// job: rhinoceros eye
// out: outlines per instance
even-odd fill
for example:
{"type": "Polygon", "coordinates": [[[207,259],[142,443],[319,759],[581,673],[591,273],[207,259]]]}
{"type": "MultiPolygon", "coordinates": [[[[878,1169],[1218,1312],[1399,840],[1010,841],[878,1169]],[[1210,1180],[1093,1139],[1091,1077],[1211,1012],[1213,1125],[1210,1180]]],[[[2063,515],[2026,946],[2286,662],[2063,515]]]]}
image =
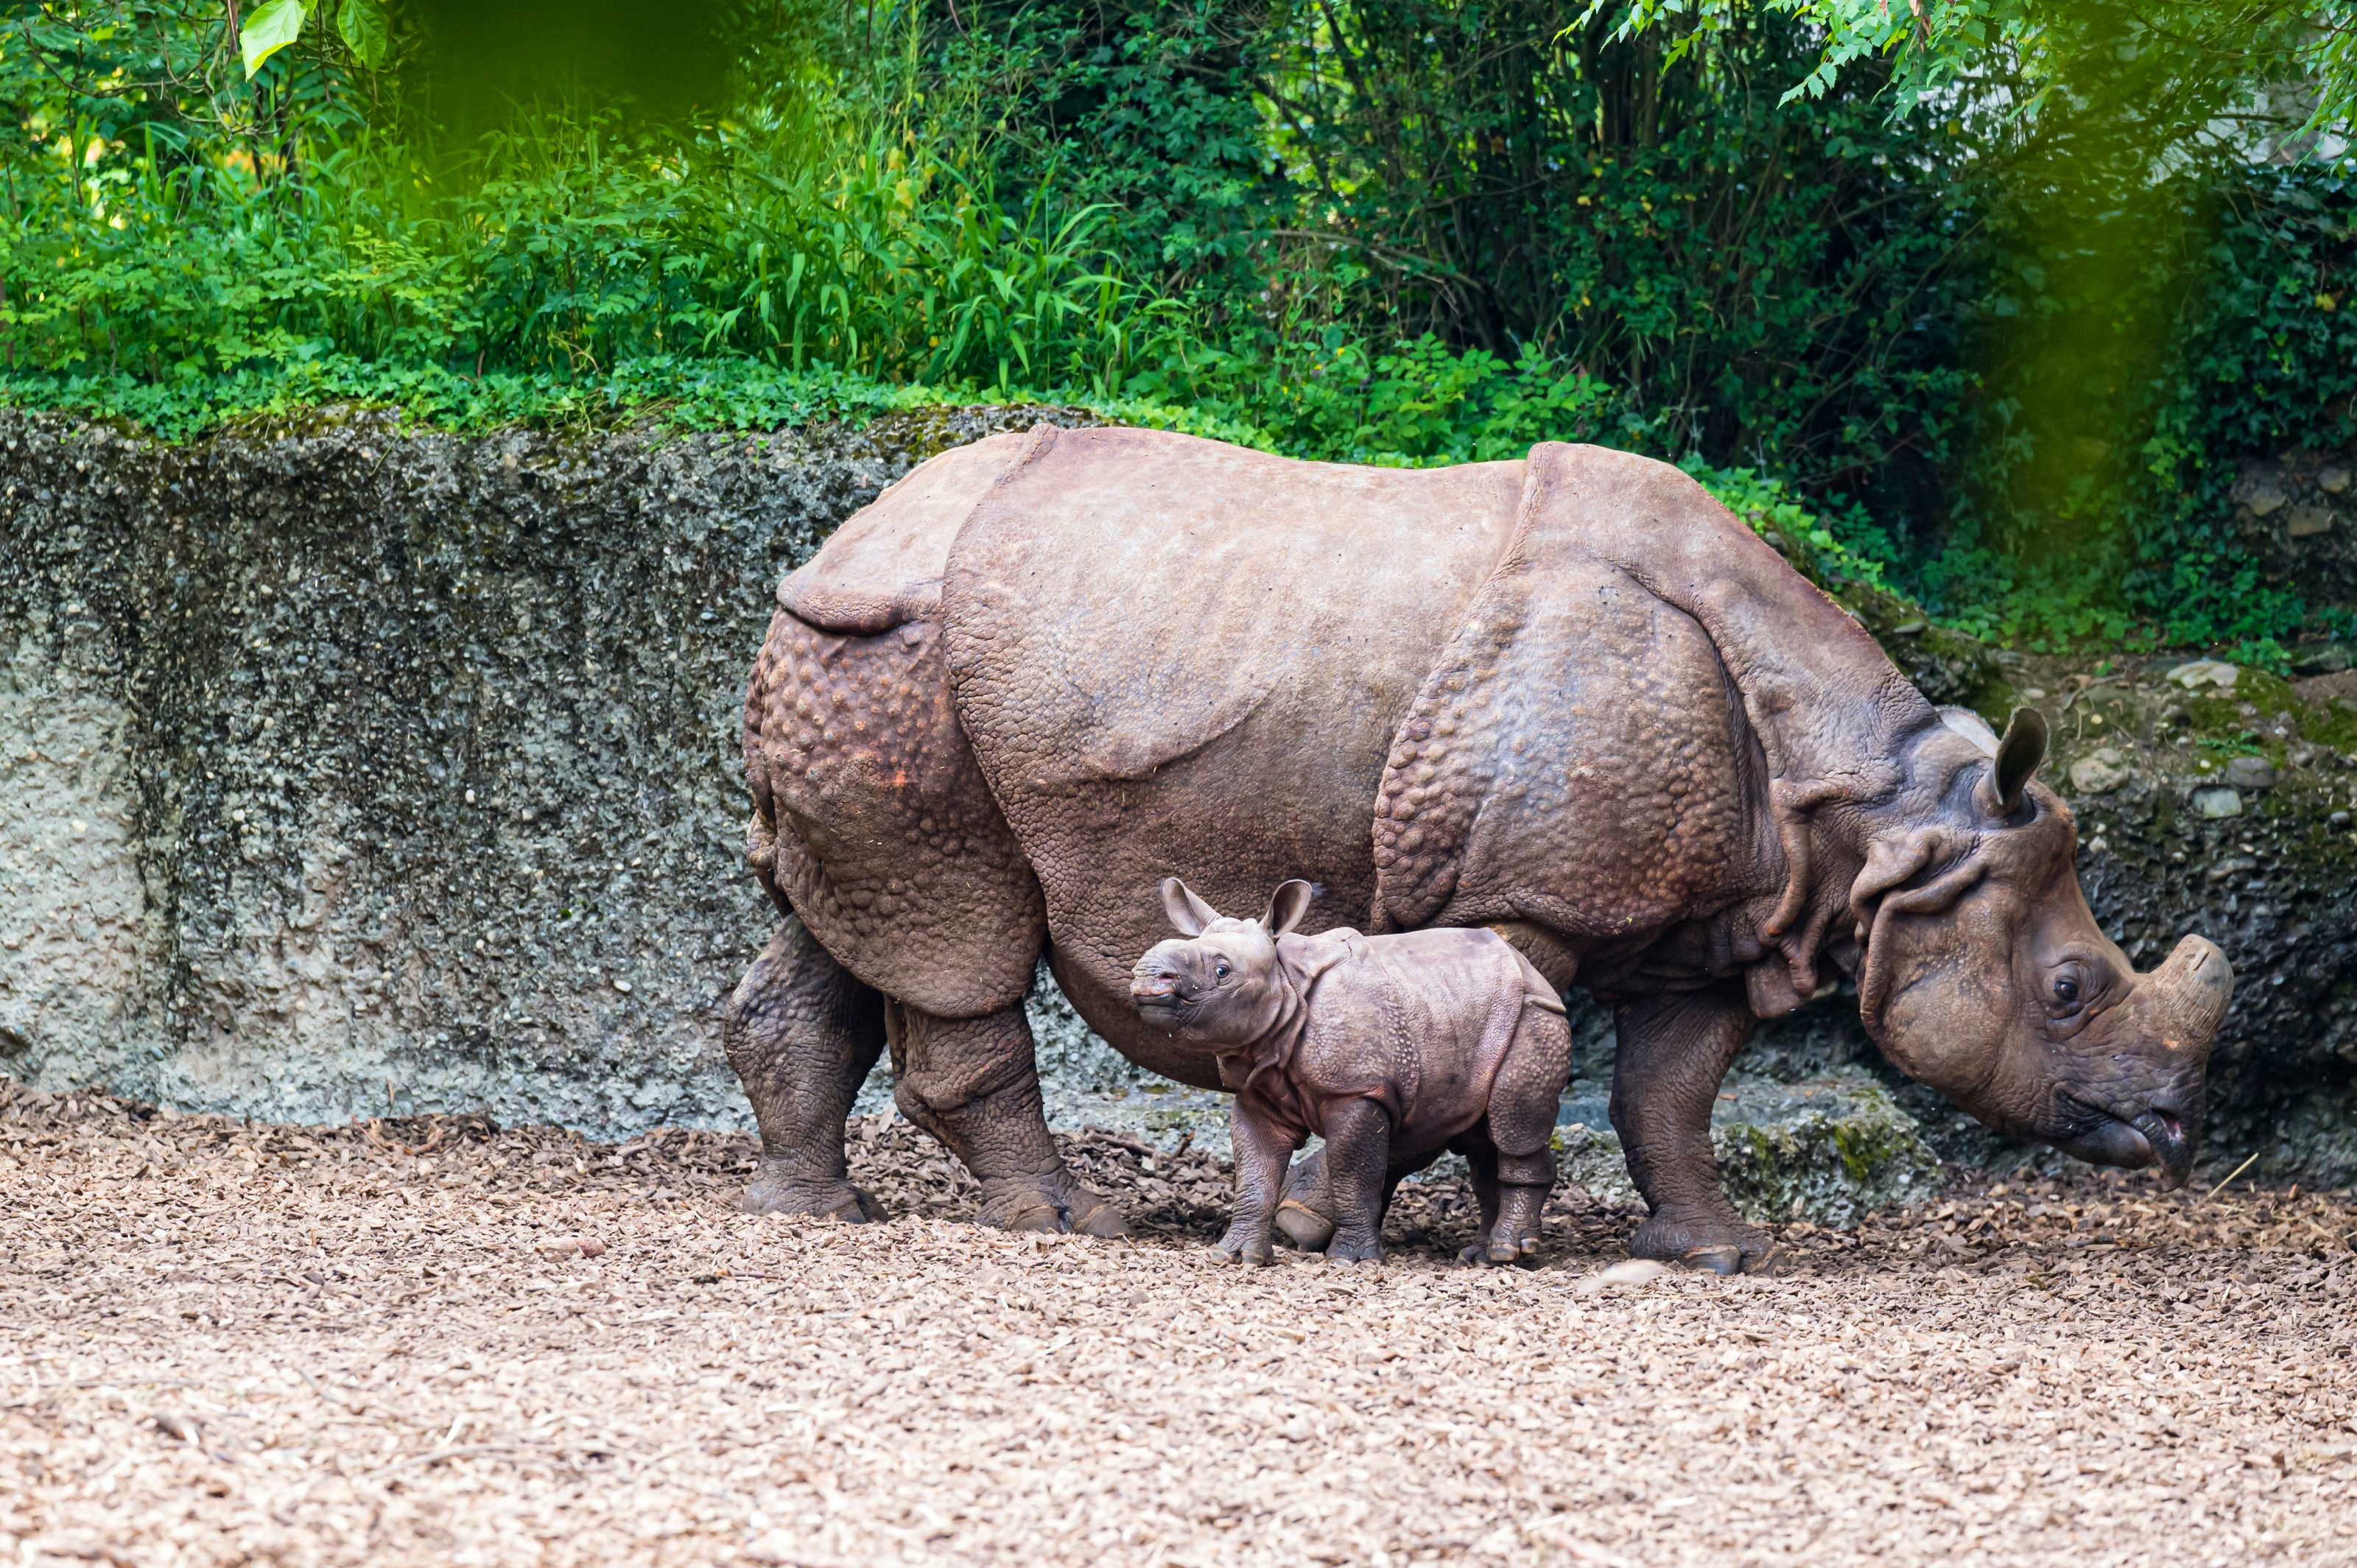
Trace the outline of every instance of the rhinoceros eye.
{"type": "Polygon", "coordinates": [[[1224,961],[1215,964],[1214,974],[1215,979],[1222,980],[1228,978],[1231,972],[1230,967],[1224,961]]]}
{"type": "Polygon", "coordinates": [[[2079,998],[2080,989],[2077,981],[2068,977],[2060,977],[2053,982],[2052,991],[2055,1001],[2060,1004],[2065,1006],[2075,1004],[2079,998]]]}

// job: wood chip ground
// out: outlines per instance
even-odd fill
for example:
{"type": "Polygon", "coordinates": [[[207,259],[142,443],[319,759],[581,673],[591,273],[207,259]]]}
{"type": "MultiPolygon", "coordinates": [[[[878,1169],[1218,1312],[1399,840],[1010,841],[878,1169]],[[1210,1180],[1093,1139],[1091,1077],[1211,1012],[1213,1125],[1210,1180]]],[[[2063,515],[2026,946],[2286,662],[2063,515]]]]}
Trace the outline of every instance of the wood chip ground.
{"type": "Polygon", "coordinates": [[[616,1147],[449,1117],[307,1130],[158,1115],[100,1097],[42,1098],[0,1082],[0,1563],[214,1564],[1494,1563],[2330,1563],[2357,1562],[2357,1205],[2347,1193],[2161,1193],[2143,1176],[1960,1187],[1951,1198],[1844,1233],[1789,1226],[1777,1278],[1608,1280],[1636,1214],[1559,1194],[1543,1268],[1489,1272],[1449,1266],[1470,1230],[1469,1197],[1453,1183],[1408,1189],[1390,1226],[1394,1260],[1380,1272],[1295,1260],[1247,1273],[1208,1261],[1227,1192],[1222,1166],[1098,1134],[1067,1141],[1075,1161],[1140,1220],[1135,1242],[1008,1237],[974,1224],[974,1193],[939,1148],[900,1123],[857,1123],[854,1169],[901,1218],[864,1229],[735,1213],[751,1150],[741,1137],[671,1133],[616,1147]]]}

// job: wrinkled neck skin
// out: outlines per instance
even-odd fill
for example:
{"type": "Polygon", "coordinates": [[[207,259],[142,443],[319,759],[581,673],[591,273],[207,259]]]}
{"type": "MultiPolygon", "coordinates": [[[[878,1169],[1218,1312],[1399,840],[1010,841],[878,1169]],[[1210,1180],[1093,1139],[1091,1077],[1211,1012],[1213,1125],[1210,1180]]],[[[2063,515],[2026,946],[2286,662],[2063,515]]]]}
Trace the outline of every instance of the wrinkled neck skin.
{"type": "Polygon", "coordinates": [[[1247,1037],[1206,1042],[1213,1051],[1222,1082],[1238,1092],[1269,1093],[1268,1074],[1286,1079],[1307,1025],[1307,1002],[1289,968],[1280,961],[1274,966],[1265,983],[1267,993],[1256,1014],[1252,1032],[1247,1037]]]}
{"type": "Polygon", "coordinates": [[[1310,1009],[1291,970],[1279,963],[1268,977],[1268,997],[1261,1010],[1261,1024],[1248,1039],[1214,1046],[1220,1079],[1240,1097],[1251,1097],[1273,1112],[1297,1140],[1314,1130],[1293,1079],[1292,1066],[1310,1020],[1310,1009]]]}
{"type": "Polygon", "coordinates": [[[1888,843],[1953,813],[1953,798],[1986,768],[1986,754],[1954,731],[1896,673],[1867,700],[1831,698],[1846,710],[1835,723],[1822,722],[1811,705],[1770,702],[1744,693],[1734,714],[1753,821],[1754,864],[1737,881],[1736,900],[1679,938],[1647,968],[1659,977],[1661,961],[1690,963],[1718,978],[1741,972],[1751,1011],[1762,1018],[1787,1015],[1833,983],[1835,973],[1857,975],[1864,952],[1851,896],[1878,842],[1888,843]],[[1846,745],[1860,747],[1857,757],[1840,760],[1826,754],[1846,745]]]}

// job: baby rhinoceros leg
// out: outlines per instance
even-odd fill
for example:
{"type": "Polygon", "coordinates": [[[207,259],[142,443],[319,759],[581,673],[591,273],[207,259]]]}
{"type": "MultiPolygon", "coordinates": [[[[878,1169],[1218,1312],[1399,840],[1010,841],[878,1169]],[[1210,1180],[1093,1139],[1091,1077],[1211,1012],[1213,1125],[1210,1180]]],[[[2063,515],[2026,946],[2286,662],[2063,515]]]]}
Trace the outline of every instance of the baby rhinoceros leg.
{"type": "Polygon", "coordinates": [[[1384,1258],[1379,1232],[1383,1212],[1392,1129],[1388,1114],[1378,1101],[1362,1098],[1344,1101],[1327,1114],[1325,1132],[1329,1197],[1333,1208],[1334,1231],[1324,1251],[1328,1263],[1380,1262],[1384,1258]]]}
{"type": "Polygon", "coordinates": [[[1232,1105],[1231,1114],[1237,1180],[1237,1198],[1231,1223],[1217,1246],[1217,1252],[1227,1260],[1264,1266],[1273,1262],[1272,1221],[1295,1141],[1285,1132],[1248,1109],[1241,1096],[1232,1105]]]}
{"type": "Polygon", "coordinates": [[[1465,1261],[1498,1264],[1532,1262],[1539,1251],[1542,1211],[1558,1175],[1552,1143],[1562,1089],[1569,1079],[1572,1045],[1565,1016],[1541,1006],[1525,1005],[1493,1087],[1481,1135],[1468,1151],[1481,1209],[1483,1235],[1460,1255],[1465,1261]]]}

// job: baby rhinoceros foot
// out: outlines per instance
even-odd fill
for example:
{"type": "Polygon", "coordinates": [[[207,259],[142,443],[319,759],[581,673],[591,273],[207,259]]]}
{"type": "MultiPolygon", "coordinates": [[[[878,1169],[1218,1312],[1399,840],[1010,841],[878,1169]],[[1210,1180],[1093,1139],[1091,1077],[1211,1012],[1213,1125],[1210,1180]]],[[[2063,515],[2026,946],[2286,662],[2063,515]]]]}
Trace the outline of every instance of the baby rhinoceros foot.
{"type": "Polygon", "coordinates": [[[1666,1208],[1648,1219],[1631,1238],[1629,1248],[1631,1257],[1680,1265],[1724,1275],[1773,1272],[1777,1252],[1765,1232],[1737,1220],[1732,1214],[1684,1213],[1666,1208]]]}
{"type": "Polygon", "coordinates": [[[765,1158],[741,1200],[743,1210],[748,1214],[802,1215],[828,1218],[854,1224],[882,1221],[887,1216],[874,1196],[841,1178],[815,1178],[790,1173],[765,1158]]]}
{"type": "Polygon", "coordinates": [[[1372,1233],[1356,1236],[1337,1230],[1325,1247],[1325,1260],[1328,1264],[1381,1264],[1385,1258],[1380,1239],[1372,1233]]]}
{"type": "Polygon", "coordinates": [[[1478,1266],[1535,1265],[1540,1249],[1540,1237],[1536,1232],[1514,1233],[1501,1226],[1491,1231],[1489,1236],[1466,1246],[1458,1255],[1461,1262],[1478,1266]]]}
{"type": "Polygon", "coordinates": [[[1285,1176],[1280,1202],[1274,1218],[1275,1228],[1292,1245],[1306,1252],[1325,1251],[1335,1231],[1335,1223],[1326,1209],[1325,1151],[1322,1147],[1292,1165],[1285,1176]]]}
{"type": "Polygon", "coordinates": [[[1264,1267],[1274,1262],[1274,1252],[1270,1238],[1265,1230],[1256,1235],[1247,1233],[1242,1227],[1232,1224],[1213,1248],[1214,1258],[1224,1262],[1237,1262],[1264,1267]]]}
{"type": "Polygon", "coordinates": [[[981,1218],[985,1223],[1011,1231],[1055,1233],[1070,1232],[1106,1239],[1125,1238],[1132,1233],[1120,1211],[1105,1197],[1060,1172],[1044,1177],[994,1177],[984,1180],[981,1218]]]}

